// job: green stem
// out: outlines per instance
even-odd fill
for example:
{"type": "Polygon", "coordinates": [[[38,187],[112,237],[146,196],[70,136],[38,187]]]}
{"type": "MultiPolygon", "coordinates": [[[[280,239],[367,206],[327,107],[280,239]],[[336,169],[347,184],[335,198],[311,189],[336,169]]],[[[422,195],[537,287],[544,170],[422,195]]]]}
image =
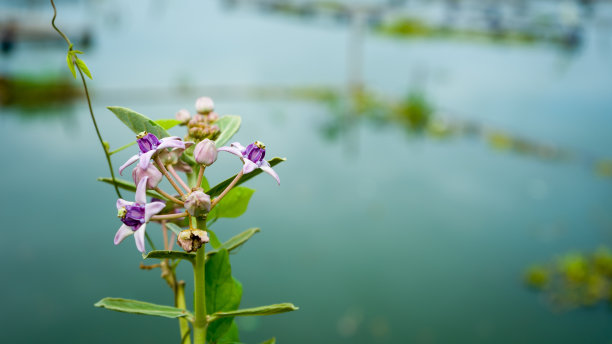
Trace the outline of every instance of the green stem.
{"type": "Polygon", "coordinates": [[[109,155],[112,155],[121,151],[132,146],[132,145],[136,144],[137,141],[132,141],[134,142],[129,143],[114,150],[110,152],[109,151],[109,155]]]}
{"type": "Polygon", "coordinates": [[[53,27],[62,37],[67,43],[68,43],[70,51],[72,48],[72,44],[67,36],[61,31],[57,28],[55,24],[55,20],[57,15],[57,12],[56,7],[53,0],[50,0],[52,6],[54,10],[54,15],[52,19],[51,23],[53,27]]]}
{"type": "MultiPolygon", "coordinates": [[[[185,281],[180,281],[176,284],[175,299],[175,307],[182,309],[186,309],[185,295],[184,291],[185,287],[185,281]]],[[[189,322],[183,317],[178,319],[179,324],[181,339],[181,344],[191,344],[191,340],[189,336],[190,329],[189,326],[189,322]]]]}
{"type": "MultiPolygon", "coordinates": [[[[205,245],[196,251],[196,257],[194,267],[194,278],[195,292],[194,301],[195,319],[193,324],[194,332],[194,344],[205,344],[206,338],[207,321],[206,316],[205,278],[205,245]]],[[[206,226],[206,221],[203,219],[197,219],[197,228],[200,229],[205,230],[206,226]]]]}

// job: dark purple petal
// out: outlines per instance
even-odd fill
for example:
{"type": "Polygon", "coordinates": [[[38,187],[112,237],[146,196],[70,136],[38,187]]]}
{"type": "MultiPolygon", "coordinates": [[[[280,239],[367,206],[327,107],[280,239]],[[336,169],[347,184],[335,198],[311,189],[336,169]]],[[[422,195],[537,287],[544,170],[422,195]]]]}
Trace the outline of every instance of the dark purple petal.
{"type": "Polygon", "coordinates": [[[142,153],[145,153],[151,151],[149,150],[154,150],[160,145],[160,141],[158,139],[154,134],[148,133],[147,134],[137,140],[138,145],[142,153]]]}
{"type": "Polygon", "coordinates": [[[257,141],[256,143],[249,144],[243,154],[245,158],[250,160],[255,163],[258,163],[264,159],[265,155],[265,149],[257,145],[257,141]]]}

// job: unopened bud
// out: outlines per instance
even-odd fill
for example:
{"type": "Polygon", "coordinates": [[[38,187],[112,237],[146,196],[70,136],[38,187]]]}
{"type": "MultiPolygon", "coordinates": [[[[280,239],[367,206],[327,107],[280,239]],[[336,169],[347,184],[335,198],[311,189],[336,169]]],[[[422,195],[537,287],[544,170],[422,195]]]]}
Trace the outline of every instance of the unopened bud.
{"type": "Polygon", "coordinates": [[[176,113],[175,118],[181,122],[181,123],[185,123],[189,121],[191,119],[191,115],[189,114],[188,110],[182,109],[176,113]]]}
{"type": "Polygon", "coordinates": [[[148,177],[146,185],[147,189],[151,189],[155,188],[159,184],[163,177],[161,173],[153,164],[149,164],[149,166],[145,169],[140,168],[138,164],[133,170],[132,175],[135,184],[138,185],[142,178],[148,177]]]}
{"type": "Polygon", "coordinates": [[[196,251],[203,245],[209,242],[209,238],[206,232],[202,230],[198,229],[188,229],[180,232],[177,238],[177,243],[187,252],[192,252],[196,251]]]}
{"type": "Polygon", "coordinates": [[[205,193],[199,188],[192,191],[186,196],[184,205],[186,210],[193,216],[200,216],[205,215],[209,213],[211,209],[211,201],[210,196],[205,193]]]}
{"type": "Polygon", "coordinates": [[[214,104],[211,98],[207,97],[201,97],[196,100],[195,106],[197,112],[203,114],[207,114],[213,111],[214,109],[214,104]]]}
{"type": "Polygon", "coordinates": [[[198,143],[195,147],[193,152],[195,160],[200,164],[208,166],[212,164],[216,161],[217,157],[217,149],[215,143],[209,139],[204,139],[198,143]]]}
{"type": "Polygon", "coordinates": [[[214,112],[210,112],[207,117],[208,121],[213,122],[219,119],[219,115],[215,112],[213,111],[214,112]]]}

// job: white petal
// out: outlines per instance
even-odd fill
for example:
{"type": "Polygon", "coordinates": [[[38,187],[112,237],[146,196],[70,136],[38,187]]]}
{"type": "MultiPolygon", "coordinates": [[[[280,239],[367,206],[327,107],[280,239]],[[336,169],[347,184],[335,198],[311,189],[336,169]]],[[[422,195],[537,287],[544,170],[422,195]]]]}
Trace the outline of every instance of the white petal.
{"type": "Polygon", "coordinates": [[[259,167],[257,164],[247,159],[243,159],[244,163],[242,170],[244,174],[247,174],[259,167]]]}
{"type": "Polygon", "coordinates": [[[225,151],[235,155],[241,158],[243,157],[241,150],[238,150],[240,149],[233,147],[229,147],[226,146],[218,148],[218,151],[225,151]]]}
{"type": "Polygon", "coordinates": [[[134,234],[134,232],[131,227],[124,224],[123,224],[116,233],[116,234],[114,238],[114,244],[117,245],[122,242],[125,238],[133,234],[134,234]]]}
{"type": "Polygon", "coordinates": [[[145,243],[144,243],[146,223],[145,222],[138,230],[134,232],[134,236],[136,245],[137,248],[140,252],[145,253],[145,243]]]}
{"type": "Polygon", "coordinates": [[[263,171],[269,174],[273,177],[274,177],[278,184],[279,185],[280,185],[280,181],[279,177],[275,171],[272,168],[267,161],[263,160],[262,163],[262,165],[260,167],[263,171]]]}
{"type": "Polygon", "coordinates": [[[150,163],[150,161],[154,153],[155,155],[156,151],[157,150],[151,150],[147,152],[140,155],[140,158],[139,167],[145,170],[147,169],[150,163]]]}
{"type": "Polygon", "coordinates": [[[135,203],[133,202],[129,202],[122,199],[118,199],[116,203],[117,208],[118,210],[125,207],[129,205],[133,205],[135,203]]]}
{"type": "Polygon", "coordinates": [[[137,186],[135,195],[135,199],[136,203],[138,203],[142,205],[146,203],[146,184],[149,177],[147,176],[146,176],[142,178],[137,186]]]}
{"type": "Polygon", "coordinates": [[[232,147],[234,147],[240,150],[241,152],[246,150],[247,149],[238,142],[234,142],[229,145],[232,147]]]}
{"type": "Polygon", "coordinates": [[[139,155],[135,155],[131,157],[121,166],[120,165],[119,172],[121,176],[123,170],[127,167],[134,163],[139,157],[139,155]]]}
{"type": "Polygon", "coordinates": [[[162,202],[153,202],[145,205],[145,222],[148,222],[152,216],[160,212],[165,206],[166,205],[162,202]]]}

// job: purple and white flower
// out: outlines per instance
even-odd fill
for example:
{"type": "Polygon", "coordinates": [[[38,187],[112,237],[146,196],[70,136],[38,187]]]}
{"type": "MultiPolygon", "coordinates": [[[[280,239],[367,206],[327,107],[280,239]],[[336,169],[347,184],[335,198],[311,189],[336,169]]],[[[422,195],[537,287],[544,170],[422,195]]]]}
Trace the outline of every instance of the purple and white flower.
{"type": "Polygon", "coordinates": [[[146,176],[139,181],[136,191],[135,198],[135,202],[129,202],[119,198],[116,205],[118,210],[118,216],[123,224],[116,233],[113,244],[117,245],[130,235],[134,235],[137,248],[140,252],[145,252],[145,242],[144,244],[146,224],[152,216],[160,212],[166,205],[162,202],[156,202],[146,203],[146,186],[148,177],[146,176]]]}
{"type": "Polygon", "coordinates": [[[137,142],[140,149],[139,153],[129,158],[119,169],[120,175],[124,169],[140,159],[139,166],[142,169],[147,169],[150,163],[150,161],[157,152],[169,148],[178,148],[185,149],[185,143],[180,138],[175,136],[159,139],[153,134],[143,131],[137,135],[137,142]]]}
{"type": "Polygon", "coordinates": [[[271,168],[270,164],[264,159],[266,150],[265,151],[265,146],[261,141],[256,141],[253,143],[249,144],[246,148],[237,142],[232,143],[229,147],[227,146],[219,148],[218,151],[225,151],[234,154],[241,158],[244,164],[242,170],[244,174],[247,174],[258,168],[274,177],[278,184],[280,185],[280,181],[278,176],[275,171],[271,168]]]}

